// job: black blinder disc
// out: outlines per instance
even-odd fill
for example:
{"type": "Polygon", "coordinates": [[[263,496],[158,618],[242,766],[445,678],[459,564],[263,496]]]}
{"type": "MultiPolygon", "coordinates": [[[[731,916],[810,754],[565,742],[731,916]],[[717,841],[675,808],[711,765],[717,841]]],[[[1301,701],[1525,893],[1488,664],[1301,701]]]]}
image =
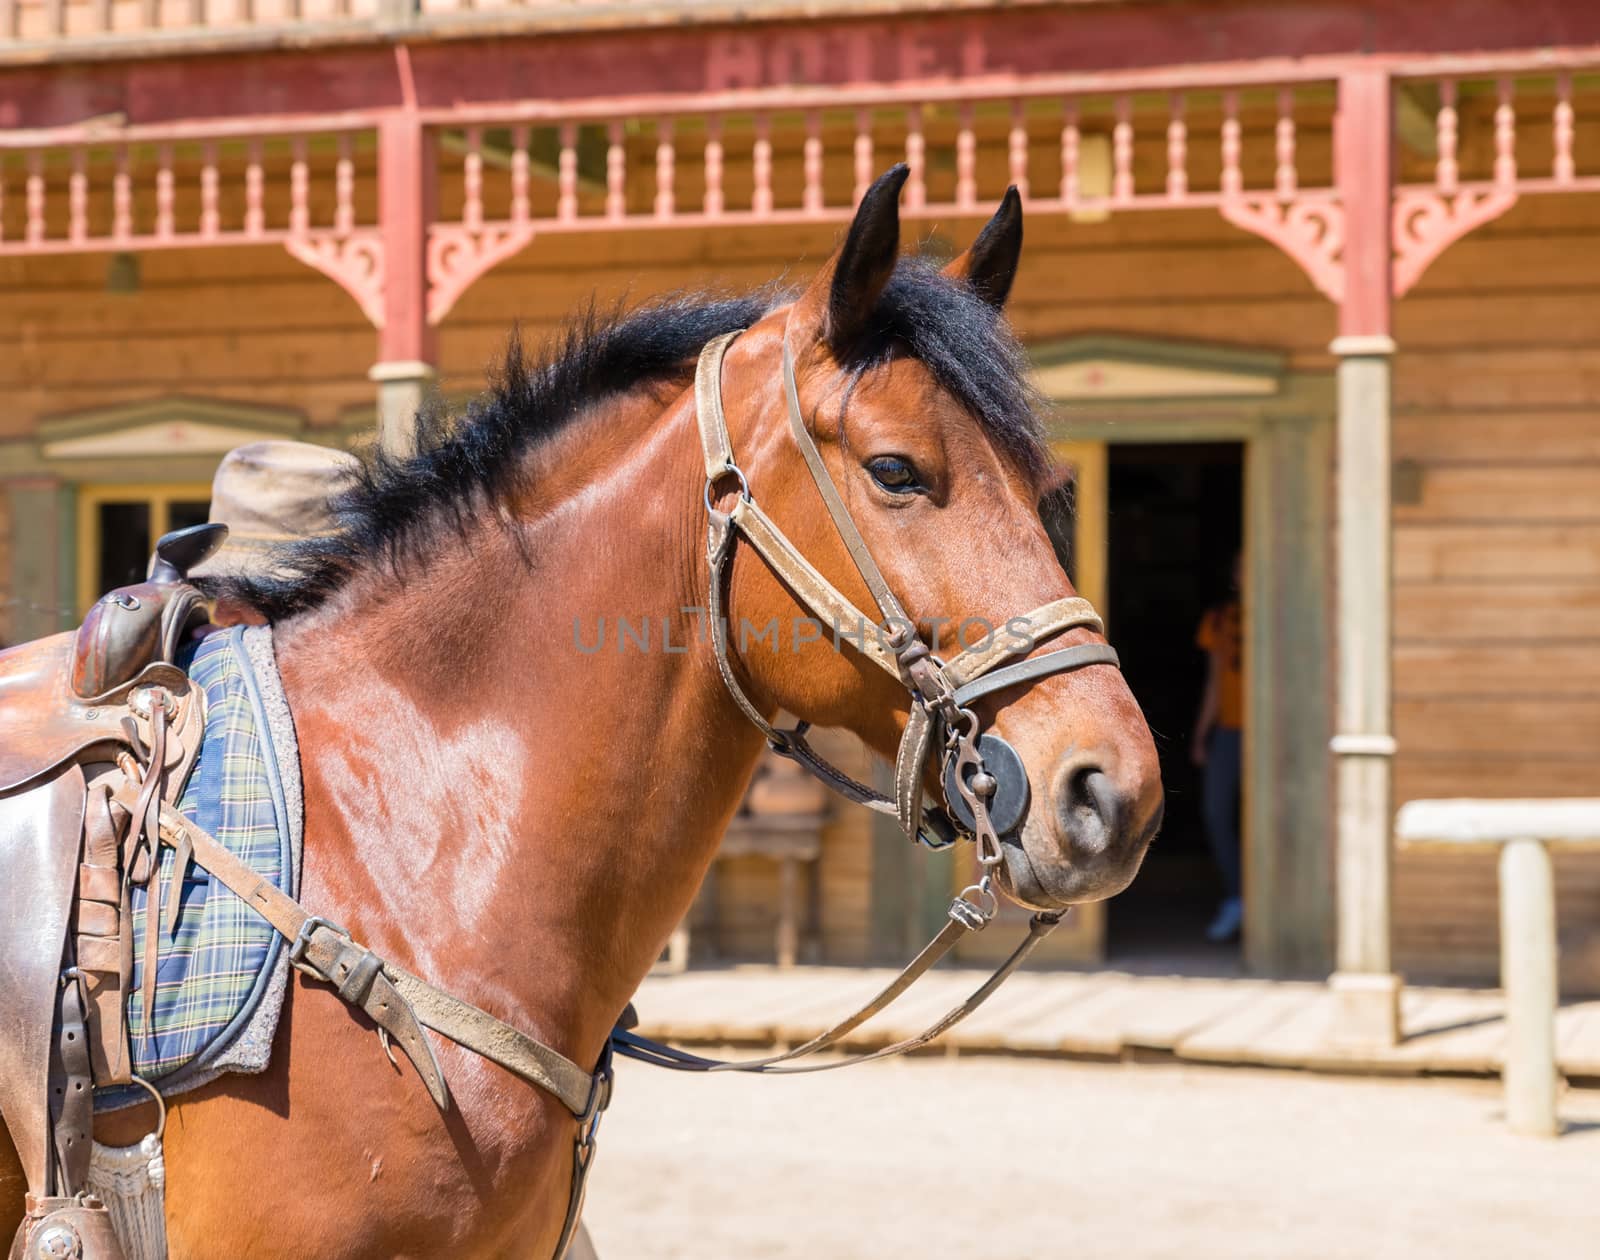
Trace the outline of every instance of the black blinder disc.
{"type": "MultiPolygon", "coordinates": [[[[1004,836],[1018,829],[1026,816],[1030,801],[1030,789],[1025,767],[1018,753],[1000,736],[985,733],[979,736],[978,749],[984,768],[997,781],[996,789],[988,804],[990,820],[997,835],[1004,836]]],[[[957,762],[953,756],[946,768],[944,791],[950,812],[960,826],[970,833],[976,828],[976,818],[956,782],[957,762]]]]}

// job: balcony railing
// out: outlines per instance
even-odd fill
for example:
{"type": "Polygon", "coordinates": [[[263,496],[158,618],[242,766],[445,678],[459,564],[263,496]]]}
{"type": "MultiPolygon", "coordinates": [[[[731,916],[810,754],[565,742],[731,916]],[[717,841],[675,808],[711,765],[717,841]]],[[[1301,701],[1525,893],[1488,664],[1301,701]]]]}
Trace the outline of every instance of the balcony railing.
{"type": "MultiPolygon", "coordinates": [[[[677,24],[701,14],[727,16],[727,0],[0,0],[0,58],[9,53],[36,55],[89,53],[132,56],[148,51],[180,49],[187,44],[242,44],[291,36],[298,42],[321,35],[345,38],[398,32],[431,25],[462,26],[479,19],[502,23],[510,17],[535,25],[569,26],[587,23],[677,24]]],[[[814,0],[803,7],[794,0],[746,0],[739,8],[747,15],[803,9],[814,16],[818,10],[850,11],[848,0],[814,0]]]]}

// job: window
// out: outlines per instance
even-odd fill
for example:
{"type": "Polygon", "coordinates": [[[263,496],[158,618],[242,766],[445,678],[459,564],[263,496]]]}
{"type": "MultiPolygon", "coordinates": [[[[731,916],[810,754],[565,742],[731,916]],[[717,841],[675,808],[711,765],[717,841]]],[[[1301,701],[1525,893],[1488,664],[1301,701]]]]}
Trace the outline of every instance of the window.
{"type": "Polygon", "coordinates": [[[81,613],[109,589],[144,580],[155,543],[166,532],[206,522],[208,517],[210,486],[204,483],[145,485],[84,485],[78,491],[78,602],[81,613]]]}

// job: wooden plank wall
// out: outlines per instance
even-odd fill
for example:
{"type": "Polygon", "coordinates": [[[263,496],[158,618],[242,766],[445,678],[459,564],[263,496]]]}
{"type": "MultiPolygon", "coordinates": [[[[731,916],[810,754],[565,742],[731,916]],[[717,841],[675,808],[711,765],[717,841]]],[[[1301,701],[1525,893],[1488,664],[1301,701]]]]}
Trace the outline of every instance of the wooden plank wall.
{"type": "Polygon", "coordinates": [[[107,257],[91,255],[42,259],[0,258],[0,380],[8,396],[0,422],[0,440],[30,432],[42,416],[179,393],[300,408],[313,423],[333,423],[343,407],[372,405],[373,390],[365,375],[375,356],[376,336],[344,291],[276,246],[234,249],[156,251],[140,256],[140,291],[118,295],[106,292],[107,257]]]}
{"type": "MultiPolygon", "coordinates": [[[[1397,310],[1396,454],[1418,499],[1396,507],[1398,795],[1600,793],[1600,411],[1600,198],[1567,195],[1534,198],[1447,252],[1397,310]]],[[[316,426],[371,406],[375,338],[343,291],[273,248],[147,254],[139,293],[107,294],[104,257],[0,260],[0,438],[25,435],[46,414],[178,392],[299,407],[316,426]]],[[[1329,371],[1335,312],[1284,256],[1205,211],[1128,213],[1094,225],[1035,218],[1011,314],[1030,341],[1101,331],[1283,350],[1296,370],[1329,371]]],[[[441,330],[442,384],[450,392],[475,388],[516,320],[536,342],[593,292],[602,305],[692,285],[749,286],[783,273],[798,278],[829,249],[834,226],[662,231],[543,238],[469,290],[441,330]]],[[[1397,872],[1396,943],[1399,965],[1418,976],[1488,978],[1496,952],[1492,868],[1485,860],[1401,856],[1397,872]]],[[[823,872],[827,957],[841,962],[865,956],[868,935],[866,826],[852,810],[828,840],[823,872]]],[[[1600,921],[1600,858],[1562,858],[1560,872],[1568,987],[1600,988],[1600,960],[1587,943],[1600,921]]],[[[770,875],[752,869],[727,882],[752,909],[728,943],[755,953],[769,928],[758,913],[770,875]]],[[[921,224],[907,232],[965,245],[979,222],[921,224]]]]}
{"type": "MultiPolygon", "coordinates": [[[[1397,310],[1396,454],[1403,501],[1395,504],[1397,797],[1600,795],[1600,205],[1594,198],[1532,198],[1446,252],[1397,310]]],[[[1397,861],[1395,917],[1399,964],[1422,977],[1450,979],[1492,977],[1498,966],[1494,855],[1417,854],[1397,861]]],[[[1564,989],[1600,990],[1600,855],[1563,854],[1556,859],[1564,989]]]]}

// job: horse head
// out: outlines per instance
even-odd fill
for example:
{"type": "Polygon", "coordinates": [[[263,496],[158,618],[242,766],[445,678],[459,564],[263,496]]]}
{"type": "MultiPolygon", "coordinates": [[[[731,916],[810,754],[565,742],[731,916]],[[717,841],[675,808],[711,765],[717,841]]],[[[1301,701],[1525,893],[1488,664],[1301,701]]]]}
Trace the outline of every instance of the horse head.
{"type": "MultiPolygon", "coordinates": [[[[730,344],[717,377],[739,481],[712,475],[707,504],[755,503],[827,582],[857,609],[902,611],[938,665],[996,636],[1009,636],[1012,663],[1104,641],[1092,616],[1053,633],[1017,616],[1074,595],[1039,516],[1049,462],[1021,351],[1002,314],[1022,249],[1022,205],[1013,189],[968,251],[942,271],[899,253],[898,196],[907,171],[897,166],[867,191],[843,244],[794,302],[771,312],[730,344]],[[807,466],[807,435],[827,475],[807,466]],[[825,482],[834,487],[840,503],[829,509],[825,482]]],[[[1051,673],[1062,658],[974,700],[963,719],[1003,739],[1020,757],[1026,813],[1001,840],[997,879],[1014,899],[1044,910],[1113,895],[1129,883],[1160,823],[1163,797],[1151,733],[1109,650],[1078,657],[1095,662],[1051,673]]],[[[744,548],[734,554],[727,586],[728,659],[737,684],[767,714],[782,709],[809,723],[848,728],[885,756],[896,757],[915,706],[928,700],[906,677],[905,635],[888,626],[829,626],[795,574],[744,548]]],[[[918,784],[937,796],[942,789],[941,757],[931,756],[918,784]]]]}

